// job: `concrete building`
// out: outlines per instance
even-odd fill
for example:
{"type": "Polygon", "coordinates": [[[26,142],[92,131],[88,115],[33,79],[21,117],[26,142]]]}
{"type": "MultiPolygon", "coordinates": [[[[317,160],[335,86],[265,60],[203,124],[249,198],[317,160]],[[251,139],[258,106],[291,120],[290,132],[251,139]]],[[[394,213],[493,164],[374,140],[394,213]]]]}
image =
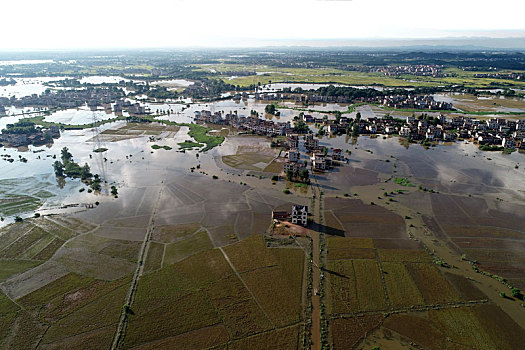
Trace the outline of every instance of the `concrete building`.
{"type": "Polygon", "coordinates": [[[304,226],[306,226],[308,221],[307,222],[308,214],[308,207],[306,206],[299,205],[296,205],[292,206],[292,213],[291,215],[293,224],[298,224],[304,226]]]}

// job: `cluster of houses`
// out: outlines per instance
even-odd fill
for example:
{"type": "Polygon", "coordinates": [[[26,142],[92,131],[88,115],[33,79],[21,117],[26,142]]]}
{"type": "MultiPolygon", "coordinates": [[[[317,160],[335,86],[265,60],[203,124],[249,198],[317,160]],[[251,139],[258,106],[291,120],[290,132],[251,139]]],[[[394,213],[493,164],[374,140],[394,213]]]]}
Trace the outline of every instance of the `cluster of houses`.
{"type": "Polygon", "coordinates": [[[115,102],[113,106],[113,111],[117,114],[118,114],[122,113],[124,109],[125,110],[130,114],[139,115],[144,115],[149,113],[149,111],[147,107],[143,106],[138,103],[132,103],[128,100],[120,99],[115,102]]]}
{"type": "Polygon", "coordinates": [[[381,103],[386,106],[393,108],[400,109],[411,109],[444,110],[452,110],[453,108],[452,103],[441,101],[436,101],[433,96],[427,95],[392,95],[380,98],[382,99],[381,103]]]}
{"type": "Polygon", "coordinates": [[[213,113],[207,110],[200,111],[196,111],[194,120],[198,123],[208,123],[231,126],[241,131],[252,132],[259,135],[274,136],[286,135],[288,133],[292,133],[293,129],[290,123],[278,122],[271,121],[259,118],[255,116],[240,116],[234,113],[223,114],[222,112],[217,112],[213,113]]]}
{"type": "MultiPolygon", "coordinates": [[[[332,165],[334,161],[343,161],[342,149],[333,149],[330,153],[324,147],[320,147],[318,139],[311,134],[304,135],[304,147],[310,155],[310,162],[312,170],[319,171],[323,171],[329,169],[332,165]]],[[[299,173],[307,168],[307,161],[301,161],[301,155],[299,149],[299,140],[300,136],[296,134],[288,134],[286,138],[286,146],[288,150],[283,167],[284,172],[299,173]]]]}
{"type": "Polygon", "coordinates": [[[54,139],[60,137],[60,130],[58,126],[52,125],[45,129],[36,128],[34,132],[28,133],[11,133],[5,128],[0,135],[0,142],[6,146],[13,147],[20,147],[30,145],[42,145],[52,141],[54,139]]]}
{"type": "Polygon", "coordinates": [[[405,137],[409,137],[416,140],[419,139],[438,140],[453,141],[458,138],[466,139],[470,139],[477,142],[482,145],[498,145],[506,148],[513,149],[518,148],[525,149],[525,120],[507,120],[503,118],[493,118],[483,121],[467,117],[460,116],[449,119],[442,115],[439,116],[437,125],[430,124],[424,119],[419,120],[412,116],[406,118],[406,125],[399,128],[399,135],[405,137]]]}
{"type": "Polygon", "coordinates": [[[349,97],[343,96],[329,96],[321,95],[313,93],[304,94],[272,93],[255,93],[255,99],[261,101],[274,101],[289,100],[302,103],[352,103],[353,99],[349,97]]]}
{"type": "Polygon", "coordinates": [[[391,65],[387,66],[374,66],[362,65],[360,66],[351,66],[351,70],[363,72],[376,72],[381,73],[387,76],[411,75],[422,76],[443,77],[456,76],[452,73],[445,73],[443,70],[444,65],[407,65],[395,66],[391,65]]]}
{"type": "Polygon", "coordinates": [[[474,75],[475,78],[486,78],[499,79],[520,80],[525,80],[525,74],[523,73],[479,73],[474,75]]]}
{"type": "Polygon", "coordinates": [[[34,94],[17,98],[13,95],[10,99],[6,98],[0,99],[0,105],[12,105],[18,107],[27,107],[32,106],[47,107],[70,108],[74,108],[86,105],[94,107],[110,103],[116,99],[121,97],[124,93],[119,89],[91,88],[89,89],[79,89],[47,90],[40,95],[34,94]]]}
{"type": "Polygon", "coordinates": [[[278,221],[285,221],[290,220],[291,224],[296,224],[306,226],[308,222],[308,206],[298,205],[293,205],[290,213],[286,211],[272,211],[272,219],[278,221]]]}
{"type": "Polygon", "coordinates": [[[269,101],[292,100],[296,102],[307,103],[351,103],[356,102],[379,103],[391,108],[402,109],[440,110],[452,110],[453,106],[451,102],[437,101],[430,95],[400,95],[376,96],[353,98],[346,96],[331,96],[319,95],[314,93],[300,94],[272,93],[255,93],[255,99],[262,101],[269,101]]]}

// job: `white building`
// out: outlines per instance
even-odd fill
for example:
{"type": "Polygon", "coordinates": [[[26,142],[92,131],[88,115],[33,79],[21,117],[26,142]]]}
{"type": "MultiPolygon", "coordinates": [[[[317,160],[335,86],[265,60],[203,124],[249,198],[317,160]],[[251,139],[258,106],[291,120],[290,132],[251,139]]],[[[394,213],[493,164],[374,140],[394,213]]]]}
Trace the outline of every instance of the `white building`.
{"type": "Polygon", "coordinates": [[[308,210],[308,206],[295,205],[293,206],[292,207],[292,223],[301,225],[306,226],[307,224],[308,210]]]}
{"type": "Polygon", "coordinates": [[[515,149],[516,147],[515,141],[513,139],[504,137],[506,138],[501,139],[503,140],[502,141],[501,145],[505,148],[511,149],[515,149]]]}

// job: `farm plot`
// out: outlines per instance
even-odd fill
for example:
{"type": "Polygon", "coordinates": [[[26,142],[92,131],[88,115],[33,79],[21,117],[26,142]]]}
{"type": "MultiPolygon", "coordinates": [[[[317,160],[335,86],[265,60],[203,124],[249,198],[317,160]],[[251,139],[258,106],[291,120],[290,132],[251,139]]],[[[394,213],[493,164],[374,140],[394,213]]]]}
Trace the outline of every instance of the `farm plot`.
{"type": "Polygon", "coordinates": [[[13,276],[23,272],[40,264],[41,263],[37,261],[25,260],[0,260],[0,282],[1,282],[13,276]]]}
{"type": "Polygon", "coordinates": [[[149,248],[146,259],[144,269],[145,272],[153,271],[161,268],[162,261],[164,253],[165,245],[160,243],[155,242],[151,242],[149,248]]]}
{"type": "Polygon", "coordinates": [[[329,260],[327,264],[327,268],[326,272],[327,280],[326,288],[329,302],[329,312],[332,314],[344,314],[352,312],[358,309],[358,304],[356,286],[356,281],[353,263],[351,260],[329,260]]]}
{"type": "Polygon", "coordinates": [[[350,259],[375,259],[375,252],[373,249],[361,248],[348,248],[346,249],[329,249],[327,256],[329,260],[350,259]]]}
{"type": "Polygon", "coordinates": [[[185,258],[191,255],[213,248],[212,242],[210,240],[206,231],[200,231],[195,234],[183,240],[173,243],[167,244],[165,249],[164,264],[172,264],[185,258]]]}
{"type": "Polygon", "coordinates": [[[354,260],[353,262],[355,271],[357,296],[360,311],[368,311],[383,310],[387,307],[379,267],[377,261],[373,260],[354,260]]]}
{"type": "MultiPolygon", "coordinates": [[[[207,259],[206,252],[197,256],[201,262],[193,260],[188,262],[180,270],[179,267],[184,261],[174,266],[168,266],[162,269],[143,275],[138,288],[132,314],[129,319],[129,326],[125,341],[125,346],[130,347],[179,335],[183,333],[218,324],[221,320],[219,315],[214,306],[203,291],[197,288],[205,282],[220,279],[222,275],[217,276],[216,272],[210,271],[210,263],[207,259]],[[187,277],[192,268],[200,276],[194,278],[194,282],[187,277]]],[[[223,256],[218,252],[220,256],[213,254],[209,257],[214,260],[223,256]]],[[[227,273],[234,273],[230,269],[227,273]]]]}
{"type": "Polygon", "coordinates": [[[197,232],[202,226],[198,223],[188,223],[188,224],[157,226],[154,230],[152,234],[152,240],[163,243],[172,243],[177,241],[192,234],[197,232]]]}
{"type": "Polygon", "coordinates": [[[80,339],[91,339],[89,334],[97,334],[89,348],[108,347],[111,342],[130,278],[129,277],[113,282],[99,281],[73,274],[68,274],[16,300],[26,311],[19,313],[16,320],[18,329],[13,329],[9,339],[8,348],[33,348],[38,341],[43,348],[70,348],[79,343],[80,339]]]}
{"type": "Polygon", "coordinates": [[[270,266],[277,265],[278,261],[271,249],[266,249],[262,235],[255,235],[236,244],[229,246],[223,248],[232,263],[239,273],[254,269],[270,266]]]}
{"type": "Polygon", "coordinates": [[[381,261],[396,262],[413,262],[430,263],[431,259],[429,255],[425,250],[407,249],[378,249],[378,255],[381,261]]]}
{"type": "Polygon", "coordinates": [[[419,263],[408,263],[406,266],[416,284],[424,299],[426,304],[437,304],[460,301],[460,298],[458,294],[452,286],[444,277],[437,268],[429,264],[419,263]]]}
{"type": "Polygon", "coordinates": [[[458,308],[434,310],[429,311],[429,319],[453,342],[468,348],[483,349],[496,349],[498,348],[470,308],[466,307],[458,308]]]}
{"type": "Polygon", "coordinates": [[[205,288],[206,293],[220,314],[222,319],[231,339],[236,339],[266,330],[272,326],[270,321],[256,303],[242,283],[236,274],[213,283],[205,288]]]}
{"type": "Polygon", "coordinates": [[[334,215],[342,225],[345,232],[345,236],[350,237],[383,238],[401,238],[406,237],[405,228],[405,224],[403,220],[400,216],[381,207],[372,205],[366,205],[359,200],[349,199],[335,199],[327,198],[326,208],[333,207],[339,204],[339,206],[332,209],[334,215]]]}
{"type": "Polygon", "coordinates": [[[274,266],[255,270],[243,273],[241,276],[261,306],[269,316],[272,322],[277,326],[283,327],[298,322],[301,316],[301,300],[300,296],[301,290],[301,284],[295,285],[281,272],[287,268],[286,266],[274,266]]]}
{"type": "Polygon", "coordinates": [[[430,322],[426,316],[426,313],[421,313],[417,315],[397,314],[389,316],[384,323],[384,327],[392,330],[412,340],[425,348],[433,350],[440,350],[444,348],[445,336],[430,322]]]}
{"type": "Polygon", "coordinates": [[[225,344],[228,340],[228,334],[225,328],[222,324],[212,326],[199,329],[175,336],[148,343],[134,347],[133,349],[140,350],[168,350],[177,349],[183,350],[206,349],[210,348],[217,349],[224,349],[221,347],[214,347],[218,344],[225,344]]]}
{"type": "Polygon", "coordinates": [[[444,274],[446,278],[453,286],[458,292],[464,301],[481,300],[485,300],[489,298],[478,288],[470,281],[466,278],[462,276],[447,272],[444,274]]]}
{"type": "Polygon", "coordinates": [[[424,303],[423,299],[415,283],[411,277],[408,271],[402,263],[396,262],[383,262],[381,263],[389,298],[394,308],[400,308],[409,307],[415,305],[423,305],[424,303]]]}
{"type": "Polygon", "coordinates": [[[298,349],[298,338],[299,326],[292,326],[294,327],[289,327],[245,338],[241,340],[234,342],[228,344],[228,349],[235,350],[253,349],[254,350],[283,349],[298,349]]]}
{"type": "Polygon", "coordinates": [[[67,339],[87,332],[105,330],[100,333],[101,338],[98,342],[106,347],[110,345],[113,337],[122,307],[123,301],[127,292],[128,285],[126,283],[110,291],[103,291],[101,295],[92,301],[68,314],[51,325],[44,337],[43,344],[49,344],[66,341],[67,345],[67,339]]]}
{"type": "Polygon", "coordinates": [[[349,318],[339,318],[331,320],[330,323],[332,333],[333,345],[334,350],[341,349],[351,349],[356,345],[365,337],[367,333],[378,327],[383,321],[383,316],[378,314],[374,315],[360,316],[349,318]]]}

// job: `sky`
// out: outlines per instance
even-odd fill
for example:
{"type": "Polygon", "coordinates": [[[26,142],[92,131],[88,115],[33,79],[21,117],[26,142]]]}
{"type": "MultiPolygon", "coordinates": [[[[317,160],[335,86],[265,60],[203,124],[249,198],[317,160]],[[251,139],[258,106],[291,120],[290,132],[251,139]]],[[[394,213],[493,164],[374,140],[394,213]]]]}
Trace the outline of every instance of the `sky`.
{"type": "Polygon", "coordinates": [[[349,42],[386,39],[424,39],[470,37],[525,38],[525,0],[444,0],[436,1],[414,0],[174,0],[100,0],[82,1],[60,0],[2,0],[0,23],[0,50],[123,48],[200,47],[248,47],[278,45],[296,45],[327,46],[349,42]]]}

